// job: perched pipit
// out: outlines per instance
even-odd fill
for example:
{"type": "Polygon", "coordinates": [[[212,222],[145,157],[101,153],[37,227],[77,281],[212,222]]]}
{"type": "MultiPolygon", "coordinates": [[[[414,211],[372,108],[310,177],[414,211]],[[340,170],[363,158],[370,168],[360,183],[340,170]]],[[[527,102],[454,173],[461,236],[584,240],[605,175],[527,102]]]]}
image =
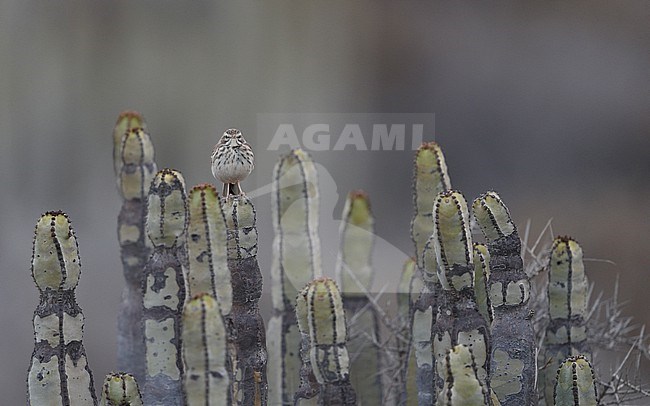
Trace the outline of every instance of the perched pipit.
{"type": "Polygon", "coordinates": [[[223,196],[226,197],[231,194],[236,195],[243,193],[239,184],[243,180],[250,174],[254,167],[254,155],[250,145],[244,139],[241,132],[237,129],[228,129],[224,133],[214,148],[211,156],[212,170],[213,176],[224,184],[223,191],[223,196]]]}

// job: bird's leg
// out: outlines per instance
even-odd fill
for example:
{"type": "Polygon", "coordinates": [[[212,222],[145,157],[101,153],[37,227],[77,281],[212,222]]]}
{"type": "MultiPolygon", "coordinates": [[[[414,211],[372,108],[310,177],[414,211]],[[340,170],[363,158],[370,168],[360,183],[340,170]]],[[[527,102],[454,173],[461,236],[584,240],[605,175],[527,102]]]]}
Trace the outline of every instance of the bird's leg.
{"type": "Polygon", "coordinates": [[[238,182],[231,184],[230,185],[231,188],[230,191],[232,194],[237,195],[243,194],[243,192],[240,186],[240,183],[238,182]]]}
{"type": "Polygon", "coordinates": [[[229,196],[230,188],[230,184],[228,183],[224,183],[223,186],[222,194],[224,198],[227,198],[229,196]]]}

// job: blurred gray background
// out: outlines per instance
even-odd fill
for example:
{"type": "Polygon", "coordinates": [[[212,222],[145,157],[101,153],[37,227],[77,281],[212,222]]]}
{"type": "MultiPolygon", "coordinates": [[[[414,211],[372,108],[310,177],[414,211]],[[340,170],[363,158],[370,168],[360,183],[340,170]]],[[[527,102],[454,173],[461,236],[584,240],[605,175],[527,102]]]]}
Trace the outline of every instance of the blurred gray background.
{"type": "MultiPolygon", "coordinates": [[[[212,180],[208,164],[211,148],[226,127],[240,127],[255,150],[258,168],[242,186],[249,191],[267,185],[278,151],[266,151],[272,135],[256,131],[258,113],[435,113],[435,134],[425,134],[425,140],[438,140],[445,152],[453,185],[471,199],[488,188],[499,191],[522,230],[529,219],[535,236],[551,217],[554,234],[570,234],[581,242],[586,256],[615,262],[587,262],[588,274],[599,290],[611,291],[618,274],[622,299],[630,302],[625,311],[645,324],[650,321],[648,309],[650,230],[650,83],[650,4],[646,1],[606,2],[513,2],[490,8],[486,3],[334,2],[80,2],[0,1],[0,309],[0,391],[3,404],[24,404],[26,374],[33,345],[31,319],[39,297],[29,272],[33,229],[38,216],[46,210],[63,209],[70,214],[79,242],[84,271],[76,294],[86,316],[85,345],[97,384],[114,368],[116,313],[123,281],[116,235],[116,218],[121,204],[113,178],[111,129],[119,112],[132,108],[144,113],[154,142],[158,166],[182,169],[189,185],[212,180]]],[[[412,213],[411,187],[412,151],[314,151],[312,155],[333,178],[324,192],[329,202],[324,217],[336,224],[348,190],[361,187],[371,195],[378,236],[397,249],[410,254],[409,223],[412,213]]],[[[260,264],[269,282],[271,231],[269,195],[256,197],[260,232],[260,264]]],[[[325,251],[326,260],[333,262],[336,239],[324,238],[334,249],[325,251]]],[[[384,270],[383,280],[397,280],[399,270],[384,270]]],[[[334,235],[336,227],[324,224],[324,234],[334,235]]],[[[263,300],[267,309],[271,291],[266,287],[263,300]]]]}

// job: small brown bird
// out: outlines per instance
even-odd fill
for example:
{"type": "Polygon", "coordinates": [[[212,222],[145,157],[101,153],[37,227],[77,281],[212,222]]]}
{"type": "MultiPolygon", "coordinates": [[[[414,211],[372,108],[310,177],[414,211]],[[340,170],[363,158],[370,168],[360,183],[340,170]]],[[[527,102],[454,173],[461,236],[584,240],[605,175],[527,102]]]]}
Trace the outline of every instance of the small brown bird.
{"type": "Polygon", "coordinates": [[[243,193],[239,184],[243,180],[250,174],[254,167],[254,155],[251,146],[247,143],[238,129],[227,129],[214,147],[211,158],[213,176],[224,184],[223,191],[223,196],[226,197],[231,194],[236,195],[243,193]]]}

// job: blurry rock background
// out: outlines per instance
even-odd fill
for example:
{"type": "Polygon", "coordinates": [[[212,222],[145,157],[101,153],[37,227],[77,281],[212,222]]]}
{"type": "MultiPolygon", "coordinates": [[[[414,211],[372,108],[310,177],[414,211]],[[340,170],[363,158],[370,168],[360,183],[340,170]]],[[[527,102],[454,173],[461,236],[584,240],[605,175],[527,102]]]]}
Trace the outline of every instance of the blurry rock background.
{"type": "MultiPolygon", "coordinates": [[[[586,257],[608,259],[616,263],[588,262],[588,274],[599,290],[610,291],[619,273],[622,299],[630,301],[626,311],[644,323],[650,322],[648,311],[650,231],[650,84],[650,29],[650,3],[644,1],[608,2],[519,2],[493,7],[483,3],[419,3],[380,1],[342,2],[175,2],[79,1],[47,2],[5,0],[0,3],[0,331],[0,391],[3,405],[25,403],[25,379],[33,344],[31,318],[39,298],[29,272],[33,229],[39,214],[50,209],[68,211],[79,240],[83,269],[77,298],[86,315],[85,344],[97,384],[114,368],[116,313],[123,282],[116,233],[116,217],[121,205],[113,178],[111,129],[119,112],[127,108],[143,112],[155,143],[158,166],[179,168],[190,185],[213,180],[208,166],[211,148],[226,127],[240,127],[255,150],[258,168],[243,185],[245,191],[267,186],[278,151],[266,151],[273,134],[257,132],[258,113],[435,113],[435,134],[425,134],[425,140],[438,140],[445,152],[453,185],[471,199],[488,188],[499,191],[522,229],[530,218],[534,236],[551,217],[554,234],[571,234],[582,244],[586,257]]],[[[396,248],[410,254],[409,223],[412,213],[411,189],[412,151],[356,151],[350,148],[345,151],[320,151],[311,153],[333,178],[323,190],[328,202],[324,218],[336,225],[347,191],[363,187],[371,196],[378,235],[396,248]]],[[[260,259],[266,282],[270,283],[271,218],[269,194],[257,197],[261,249],[260,259]]],[[[399,269],[384,269],[378,283],[397,279],[399,269]]],[[[337,241],[330,239],[325,261],[333,264],[337,241]]],[[[335,235],[337,226],[324,224],[324,234],[335,235]]],[[[270,289],[263,299],[270,304],[270,289]]]]}

